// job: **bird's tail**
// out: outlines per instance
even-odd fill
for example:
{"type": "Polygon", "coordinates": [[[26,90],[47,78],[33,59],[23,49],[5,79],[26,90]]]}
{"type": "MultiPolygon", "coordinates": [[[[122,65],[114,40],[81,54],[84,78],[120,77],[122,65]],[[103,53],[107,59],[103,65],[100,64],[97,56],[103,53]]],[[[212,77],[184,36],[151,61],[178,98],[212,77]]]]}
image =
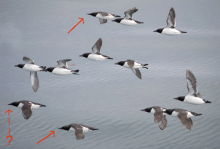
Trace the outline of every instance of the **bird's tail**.
{"type": "Polygon", "coordinates": [[[205,103],[211,103],[211,101],[205,101],[205,103]]]}
{"type": "Polygon", "coordinates": [[[46,68],[46,66],[41,66],[39,67],[43,69],[41,70],[45,70],[46,68]]]}
{"type": "Polygon", "coordinates": [[[78,74],[79,70],[74,70],[70,71],[74,73],[72,74],[77,74],[78,76],[77,72],[78,74]]]}

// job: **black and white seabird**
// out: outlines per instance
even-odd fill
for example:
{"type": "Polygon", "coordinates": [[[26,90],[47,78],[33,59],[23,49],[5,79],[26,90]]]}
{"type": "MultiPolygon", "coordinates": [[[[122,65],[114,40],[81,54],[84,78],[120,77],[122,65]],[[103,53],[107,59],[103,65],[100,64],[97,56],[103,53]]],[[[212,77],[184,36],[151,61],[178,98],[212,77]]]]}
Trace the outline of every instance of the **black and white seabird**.
{"type": "Polygon", "coordinates": [[[175,98],[174,99],[184,102],[190,103],[193,104],[199,104],[210,103],[212,102],[202,99],[201,95],[198,90],[197,87],[197,82],[195,77],[191,71],[190,70],[186,70],[186,78],[187,82],[188,94],[186,96],[182,96],[175,98]]]}
{"type": "Polygon", "coordinates": [[[187,33],[188,32],[178,30],[175,28],[176,24],[175,17],[176,19],[176,16],[174,8],[171,7],[171,8],[168,15],[167,19],[166,23],[167,21],[167,27],[158,29],[153,32],[156,32],[168,35],[175,35],[183,33],[187,33]]]}
{"type": "Polygon", "coordinates": [[[39,87],[39,82],[37,73],[38,71],[42,71],[45,70],[46,66],[39,66],[35,65],[34,61],[27,57],[23,57],[23,61],[27,62],[25,63],[27,64],[19,64],[14,66],[17,67],[18,67],[25,70],[30,72],[30,75],[32,87],[35,92],[37,92],[39,87]]]}
{"type": "Polygon", "coordinates": [[[55,67],[50,67],[45,70],[46,71],[48,71],[54,74],[64,76],[62,75],[76,74],[80,71],[78,70],[74,70],[68,69],[68,64],[66,63],[72,60],[70,59],[63,59],[65,60],[61,60],[57,61],[58,65],[55,67]]]}
{"type": "Polygon", "coordinates": [[[75,131],[75,135],[77,140],[85,139],[84,138],[84,132],[94,131],[95,130],[99,130],[96,128],[90,127],[82,124],[78,124],[72,123],[74,124],[67,125],[60,128],[58,129],[61,129],[69,131],[75,131]]]}
{"type": "Polygon", "coordinates": [[[139,63],[135,60],[129,60],[125,61],[121,61],[117,63],[114,64],[120,65],[127,68],[131,69],[136,76],[140,79],[142,79],[141,73],[139,69],[137,68],[144,68],[148,69],[148,67],[145,67],[149,64],[143,64],[139,63]]]}
{"type": "Polygon", "coordinates": [[[103,55],[99,52],[101,52],[102,40],[100,37],[97,42],[96,42],[92,48],[92,53],[85,53],[81,55],[80,56],[80,57],[84,57],[89,59],[92,60],[96,61],[100,61],[108,59],[114,59],[109,57],[110,56],[103,55]]]}
{"type": "Polygon", "coordinates": [[[21,108],[23,116],[25,119],[29,119],[30,118],[32,114],[32,110],[30,109],[33,109],[41,107],[45,107],[47,106],[39,103],[37,103],[33,102],[24,100],[16,102],[13,102],[7,105],[10,105],[21,108]]]}
{"type": "Polygon", "coordinates": [[[152,106],[154,107],[150,107],[142,110],[140,111],[148,112],[154,114],[154,122],[157,123],[158,123],[160,129],[163,130],[167,127],[167,120],[166,116],[167,114],[165,113],[166,109],[162,107],[156,106],[152,106]]]}
{"type": "Polygon", "coordinates": [[[88,13],[88,15],[92,15],[91,16],[99,18],[100,24],[102,24],[107,23],[107,20],[110,20],[121,16],[113,14],[107,12],[103,12],[99,11],[101,12],[96,12],[88,13]]]}
{"type": "Polygon", "coordinates": [[[131,26],[139,24],[143,24],[144,23],[133,19],[132,16],[132,14],[136,12],[137,11],[139,10],[137,9],[136,8],[135,6],[134,8],[128,9],[128,10],[124,12],[125,16],[124,18],[120,18],[113,20],[113,21],[124,25],[131,26]]]}
{"type": "Polygon", "coordinates": [[[192,121],[191,117],[195,116],[199,116],[203,114],[197,114],[197,113],[182,109],[166,109],[165,113],[166,113],[175,117],[178,117],[182,123],[187,129],[191,130],[191,126],[193,125],[193,121],[192,121]]]}

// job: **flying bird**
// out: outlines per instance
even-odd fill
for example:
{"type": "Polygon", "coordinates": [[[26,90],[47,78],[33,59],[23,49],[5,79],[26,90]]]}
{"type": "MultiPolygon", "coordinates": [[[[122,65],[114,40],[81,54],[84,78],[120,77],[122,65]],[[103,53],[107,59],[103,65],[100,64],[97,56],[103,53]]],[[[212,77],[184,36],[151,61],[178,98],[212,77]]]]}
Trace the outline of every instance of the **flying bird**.
{"type": "Polygon", "coordinates": [[[32,87],[35,92],[37,92],[39,87],[39,81],[37,73],[39,71],[44,71],[46,68],[46,66],[41,66],[35,65],[34,61],[27,57],[23,57],[23,61],[27,63],[25,64],[19,64],[14,66],[17,67],[18,67],[25,70],[30,72],[30,75],[32,87]]]}
{"type": "Polygon", "coordinates": [[[33,109],[41,107],[45,107],[47,106],[39,103],[37,103],[30,101],[23,100],[21,101],[13,102],[7,105],[11,105],[16,107],[21,108],[23,117],[27,120],[28,119],[30,118],[32,114],[32,110],[30,109],[33,109]]]}
{"type": "Polygon", "coordinates": [[[102,39],[100,37],[97,42],[96,42],[92,48],[92,53],[85,53],[81,55],[80,56],[80,57],[84,57],[89,59],[92,60],[96,61],[100,61],[108,59],[114,59],[109,57],[110,56],[103,55],[99,52],[101,52],[102,43],[102,39]]]}
{"type": "Polygon", "coordinates": [[[166,113],[175,117],[178,117],[182,123],[187,129],[191,130],[191,126],[193,125],[193,121],[192,121],[191,117],[195,116],[199,116],[203,114],[197,114],[197,113],[182,109],[166,109],[165,113],[166,113]]]}
{"type": "Polygon", "coordinates": [[[171,7],[171,8],[168,15],[167,19],[166,23],[167,21],[167,26],[164,28],[160,28],[154,31],[155,32],[161,33],[167,35],[175,35],[183,33],[187,33],[188,32],[178,30],[175,28],[176,24],[176,19],[175,21],[176,15],[174,8],[171,7]]]}
{"type": "Polygon", "coordinates": [[[142,111],[154,114],[154,122],[157,123],[158,123],[160,129],[163,130],[167,127],[167,120],[166,116],[167,114],[165,113],[166,109],[162,107],[156,106],[152,106],[154,107],[151,107],[141,110],[142,111]]]}
{"type": "Polygon", "coordinates": [[[65,60],[61,60],[57,61],[58,65],[55,67],[50,67],[44,70],[44,71],[48,71],[54,74],[64,76],[62,75],[76,74],[80,71],[78,70],[74,70],[68,69],[68,64],[66,63],[72,60],[70,59],[63,59],[65,60]]]}
{"type": "Polygon", "coordinates": [[[129,60],[129,59],[126,61],[121,61],[117,63],[114,64],[118,65],[131,69],[136,76],[140,79],[142,79],[141,73],[139,69],[137,68],[144,68],[148,69],[148,67],[145,67],[149,64],[143,64],[139,63],[135,60],[129,60]]]}
{"type": "Polygon", "coordinates": [[[73,123],[73,124],[62,126],[64,127],[58,128],[61,129],[68,131],[74,131],[75,133],[76,139],[79,140],[84,139],[84,132],[94,131],[95,130],[99,130],[96,128],[91,127],[81,124],[77,124],[73,123]]]}
{"type": "Polygon", "coordinates": [[[128,10],[124,12],[125,16],[124,18],[119,18],[112,21],[125,25],[130,26],[131,26],[139,24],[143,24],[144,23],[133,19],[132,15],[134,15],[132,14],[136,12],[139,10],[135,8],[137,7],[132,7],[134,8],[128,9],[128,10]]]}
{"type": "Polygon", "coordinates": [[[190,70],[186,70],[186,78],[187,82],[188,94],[185,96],[180,96],[176,98],[173,98],[180,101],[189,103],[194,104],[198,104],[211,103],[211,102],[204,99],[202,99],[201,95],[198,90],[197,87],[197,83],[196,79],[194,75],[190,70]]]}
{"type": "Polygon", "coordinates": [[[103,24],[107,23],[107,20],[110,20],[121,16],[113,14],[107,12],[103,12],[99,11],[101,12],[96,12],[88,13],[88,15],[92,15],[91,16],[99,18],[100,24],[103,24]]]}

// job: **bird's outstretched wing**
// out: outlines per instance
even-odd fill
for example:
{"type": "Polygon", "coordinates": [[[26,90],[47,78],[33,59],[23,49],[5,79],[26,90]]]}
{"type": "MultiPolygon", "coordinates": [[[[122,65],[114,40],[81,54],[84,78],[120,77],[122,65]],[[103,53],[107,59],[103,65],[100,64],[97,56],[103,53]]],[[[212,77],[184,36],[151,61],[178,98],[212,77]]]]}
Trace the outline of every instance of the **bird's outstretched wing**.
{"type": "Polygon", "coordinates": [[[127,19],[132,19],[132,14],[136,12],[137,11],[139,10],[135,8],[137,7],[132,7],[134,8],[128,9],[128,10],[124,12],[126,20],[127,19]]]}
{"type": "Polygon", "coordinates": [[[100,37],[97,42],[96,42],[92,48],[92,53],[95,54],[100,54],[101,50],[102,43],[102,39],[100,37]]]}
{"type": "Polygon", "coordinates": [[[31,64],[35,64],[34,61],[27,57],[23,57],[23,61],[25,61],[27,63],[31,64]]]}
{"type": "Polygon", "coordinates": [[[67,62],[72,60],[70,59],[65,59],[57,61],[58,64],[57,68],[58,67],[68,68],[68,66],[67,62]]]}
{"type": "Polygon", "coordinates": [[[166,22],[167,22],[167,27],[175,28],[176,24],[175,18],[176,16],[175,11],[171,6],[171,8],[168,15],[166,22]]]}

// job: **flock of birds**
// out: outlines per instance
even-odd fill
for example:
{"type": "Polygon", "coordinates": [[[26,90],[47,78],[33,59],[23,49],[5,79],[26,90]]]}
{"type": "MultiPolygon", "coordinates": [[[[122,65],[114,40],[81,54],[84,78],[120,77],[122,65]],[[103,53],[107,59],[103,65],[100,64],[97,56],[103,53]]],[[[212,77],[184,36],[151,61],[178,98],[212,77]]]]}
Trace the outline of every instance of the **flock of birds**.
{"type": "MultiPolygon", "coordinates": [[[[35,65],[34,61],[27,57],[23,57],[23,61],[27,64],[19,64],[14,66],[30,72],[31,83],[34,91],[37,92],[39,87],[39,81],[38,77],[37,72],[41,71],[50,72],[53,74],[62,76],[67,75],[73,74],[77,75],[80,70],[72,70],[68,68],[68,67],[68,62],[72,59],[66,59],[57,61],[58,65],[56,67],[52,67],[46,68],[46,66],[41,66],[35,65]]],[[[161,107],[157,106],[153,106],[140,111],[148,112],[154,114],[154,121],[159,124],[159,129],[164,130],[167,126],[167,120],[166,115],[171,115],[179,118],[182,123],[187,129],[191,130],[191,127],[193,124],[191,117],[196,116],[203,115],[197,113],[182,109],[168,109],[161,107]]],[[[197,88],[197,83],[196,79],[194,75],[190,70],[186,70],[186,74],[188,93],[186,96],[181,96],[173,99],[192,104],[197,104],[212,103],[202,98],[197,88]]],[[[105,23],[109,20],[116,18],[118,19],[112,21],[125,25],[135,25],[144,23],[132,18],[132,14],[139,10],[134,7],[124,12],[125,18],[117,18],[121,16],[105,12],[97,12],[89,13],[89,15],[99,18],[101,24],[105,23]]],[[[168,35],[175,35],[183,33],[187,33],[186,32],[175,29],[176,24],[175,17],[176,19],[175,9],[171,8],[168,15],[167,20],[167,25],[165,28],[161,28],[154,31],[160,33],[168,35]]],[[[13,102],[8,105],[10,105],[21,108],[24,119],[29,119],[32,114],[32,109],[42,107],[46,107],[46,105],[29,101],[23,100],[21,101],[13,102]]],[[[96,61],[100,61],[108,59],[114,59],[101,53],[102,40],[101,38],[93,45],[91,53],[85,53],[79,56],[84,57],[96,61]]],[[[75,131],[76,139],[79,140],[84,138],[84,132],[93,131],[98,129],[81,124],[77,124],[73,123],[75,124],[66,125],[58,129],[70,131],[75,131]]],[[[147,64],[143,64],[139,63],[135,60],[128,60],[115,63],[115,64],[131,69],[136,76],[140,79],[142,79],[141,73],[139,68],[144,68],[148,69],[147,64]]],[[[69,64],[70,66],[75,64],[69,64]]]]}

